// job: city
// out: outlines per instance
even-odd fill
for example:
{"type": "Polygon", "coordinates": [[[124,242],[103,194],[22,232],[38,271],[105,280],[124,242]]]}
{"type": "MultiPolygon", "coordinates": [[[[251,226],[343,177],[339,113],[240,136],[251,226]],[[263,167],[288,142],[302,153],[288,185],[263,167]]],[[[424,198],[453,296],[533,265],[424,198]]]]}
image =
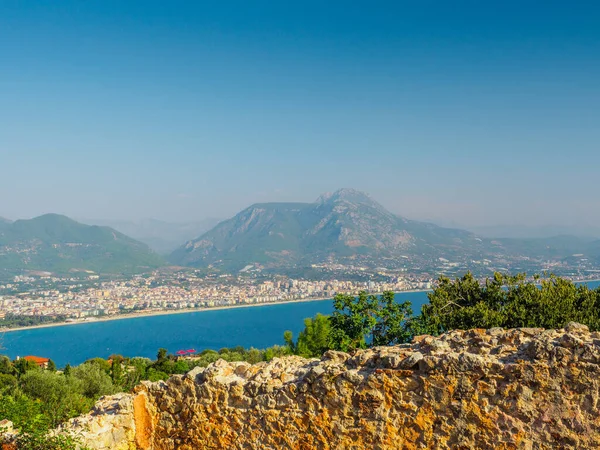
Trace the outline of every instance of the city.
{"type": "Polygon", "coordinates": [[[87,321],[127,314],[139,314],[263,304],[299,300],[330,298],[339,293],[355,294],[361,291],[372,293],[430,289],[433,280],[417,276],[389,277],[385,280],[372,281],[328,280],[302,280],[277,276],[267,280],[228,275],[206,277],[191,271],[179,271],[168,273],[155,271],[151,274],[118,281],[100,281],[96,275],[88,276],[85,283],[78,279],[60,278],[48,276],[38,278],[23,276],[14,277],[13,282],[0,285],[0,292],[12,291],[12,294],[0,295],[0,320],[12,316],[26,316],[43,317],[60,321],[87,321]]]}

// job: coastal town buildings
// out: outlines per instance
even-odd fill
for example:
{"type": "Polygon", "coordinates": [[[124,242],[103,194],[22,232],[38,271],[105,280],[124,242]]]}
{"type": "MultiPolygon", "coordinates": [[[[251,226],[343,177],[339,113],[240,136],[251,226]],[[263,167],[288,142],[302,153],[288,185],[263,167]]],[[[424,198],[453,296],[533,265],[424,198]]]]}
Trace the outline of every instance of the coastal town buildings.
{"type": "Polygon", "coordinates": [[[145,313],[249,305],[321,298],[330,298],[339,293],[355,294],[361,291],[376,293],[387,291],[402,291],[414,289],[427,289],[431,287],[431,280],[422,278],[392,277],[384,281],[314,280],[283,278],[261,280],[233,277],[205,277],[185,273],[169,276],[156,274],[119,281],[101,281],[94,279],[85,286],[76,284],[63,287],[59,279],[51,280],[46,284],[52,288],[40,288],[39,282],[33,289],[23,289],[29,285],[19,280],[21,288],[10,284],[0,285],[0,290],[13,288],[12,294],[0,296],[0,319],[9,316],[29,316],[57,318],[67,321],[88,321],[103,317],[132,313],[145,313]]]}

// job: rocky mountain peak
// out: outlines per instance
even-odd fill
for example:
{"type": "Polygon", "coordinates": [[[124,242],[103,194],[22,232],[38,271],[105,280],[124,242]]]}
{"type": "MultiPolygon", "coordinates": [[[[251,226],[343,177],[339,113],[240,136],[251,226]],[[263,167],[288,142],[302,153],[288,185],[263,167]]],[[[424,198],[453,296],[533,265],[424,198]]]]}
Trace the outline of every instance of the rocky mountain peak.
{"type": "Polygon", "coordinates": [[[382,207],[366,193],[350,188],[343,188],[331,193],[323,193],[316,201],[317,204],[333,204],[343,202],[351,203],[357,205],[362,205],[382,207]]]}

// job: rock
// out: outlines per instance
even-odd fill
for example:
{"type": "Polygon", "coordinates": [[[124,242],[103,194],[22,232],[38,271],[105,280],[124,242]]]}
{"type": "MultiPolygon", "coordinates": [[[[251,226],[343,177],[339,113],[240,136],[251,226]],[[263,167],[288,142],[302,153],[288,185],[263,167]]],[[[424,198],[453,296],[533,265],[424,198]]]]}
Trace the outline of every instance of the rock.
{"type": "Polygon", "coordinates": [[[589,333],[589,329],[586,325],[575,322],[569,322],[565,327],[565,331],[572,333],[589,333]]]}
{"type": "Polygon", "coordinates": [[[202,367],[196,367],[191,370],[185,374],[185,377],[191,379],[191,380],[195,380],[204,373],[204,368],[202,367]]]}
{"type": "Polygon", "coordinates": [[[56,431],[60,433],[73,435],[81,441],[91,450],[135,450],[135,437],[136,433],[134,411],[134,397],[129,394],[117,394],[117,395],[100,399],[90,414],[72,419],[56,431]]]}
{"type": "Polygon", "coordinates": [[[322,358],[323,361],[331,361],[335,363],[343,363],[348,360],[349,356],[348,354],[343,352],[331,350],[325,352],[322,358]]]}
{"type": "Polygon", "coordinates": [[[427,336],[416,337],[413,344],[358,350],[349,355],[341,352],[327,351],[320,361],[292,356],[254,365],[218,361],[205,369],[194,369],[184,376],[157,383],[142,383],[135,392],[102,399],[91,414],[74,419],[59,432],[80,435],[88,447],[95,450],[112,448],[120,450],[284,449],[441,449],[600,449],[600,423],[597,410],[600,404],[600,335],[579,324],[568,324],[564,330],[545,330],[530,328],[453,331],[439,337],[427,336]]]}
{"type": "Polygon", "coordinates": [[[0,435],[5,434],[9,434],[13,433],[13,422],[10,421],[6,419],[2,419],[4,420],[0,420],[0,435]]]}
{"type": "Polygon", "coordinates": [[[414,352],[400,362],[399,367],[401,369],[413,369],[418,365],[419,361],[423,359],[423,354],[419,352],[414,352]]]}

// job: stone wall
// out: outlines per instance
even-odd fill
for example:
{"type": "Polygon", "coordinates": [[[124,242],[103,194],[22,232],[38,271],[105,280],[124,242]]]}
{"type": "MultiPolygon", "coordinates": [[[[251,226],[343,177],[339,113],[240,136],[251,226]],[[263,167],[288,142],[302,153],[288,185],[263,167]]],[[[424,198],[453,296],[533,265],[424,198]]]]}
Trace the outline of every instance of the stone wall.
{"type": "Polygon", "coordinates": [[[373,348],[348,354],[330,351],[319,361],[290,357],[254,365],[219,361],[205,369],[196,369],[183,376],[176,376],[165,382],[142,384],[132,396],[119,396],[119,410],[113,410],[111,420],[99,412],[73,421],[68,429],[86,437],[88,445],[95,449],[107,448],[157,450],[242,449],[600,449],[600,333],[590,333],[583,325],[569,324],[565,330],[522,329],[453,331],[437,338],[422,335],[409,345],[373,348]]]}

